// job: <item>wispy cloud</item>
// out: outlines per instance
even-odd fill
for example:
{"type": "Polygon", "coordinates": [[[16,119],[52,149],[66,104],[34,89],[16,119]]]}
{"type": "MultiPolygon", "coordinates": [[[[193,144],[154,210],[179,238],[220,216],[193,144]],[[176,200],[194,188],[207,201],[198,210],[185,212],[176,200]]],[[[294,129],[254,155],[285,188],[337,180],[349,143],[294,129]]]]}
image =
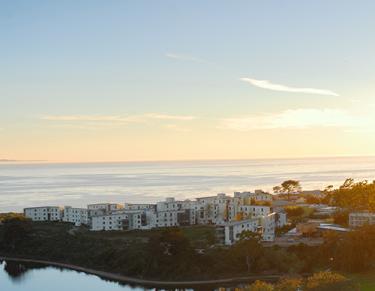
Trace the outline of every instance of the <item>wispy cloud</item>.
{"type": "Polygon", "coordinates": [[[76,121],[97,122],[111,122],[126,123],[130,123],[145,122],[149,120],[164,120],[187,121],[195,119],[197,118],[195,116],[185,115],[174,115],[155,113],[144,113],[146,114],[132,115],[128,115],[124,116],[120,115],[47,115],[40,118],[44,120],[57,121],[72,121],[72,122],[76,121]]]}
{"type": "Polygon", "coordinates": [[[109,121],[126,122],[133,121],[131,117],[123,117],[115,115],[47,115],[40,118],[44,120],[57,121],[90,121],[94,122],[99,121],[109,121]]]}
{"type": "Polygon", "coordinates": [[[48,122],[48,126],[53,128],[64,129],[91,131],[104,130],[116,128],[117,129],[136,124],[146,126],[156,127],[177,132],[189,132],[192,130],[186,125],[197,118],[196,116],[186,115],[175,115],[160,113],[143,113],[145,114],[129,115],[46,115],[39,118],[48,122]]]}
{"type": "Polygon", "coordinates": [[[289,128],[294,129],[302,129],[316,127],[338,127],[350,129],[358,129],[369,128],[375,125],[375,121],[370,118],[361,117],[352,115],[343,110],[337,109],[295,109],[293,110],[286,110],[281,112],[269,114],[256,114],[251,116],[231,118],[225,118],[220,121],[219,128],[240,131],[244,131],[264,129],[285,129],[289,128]]]}
{"type": "Polygon", "coordinates": [[[171,53],[166,53],[165,56],[172,59],[186,61],[194,62],[199,63],[209,64],[213,64],[213,63],[206,60],[189,55],[185,54],[171,53]]]}
{"type": "Polygon", "coordinates": [[[270,90],[277,91],[296,93],[314,94],[323,95],[335,96],[339,96],[339,94],[334,92],[330,90],[322,89],[310,88],[306,88],[292,87],[280,84],[276,84],[271,82],[267,80],[260,80],[249,78],[240,78],[240,80],[249,83],[254,86],[257,87],[270,90]]]}

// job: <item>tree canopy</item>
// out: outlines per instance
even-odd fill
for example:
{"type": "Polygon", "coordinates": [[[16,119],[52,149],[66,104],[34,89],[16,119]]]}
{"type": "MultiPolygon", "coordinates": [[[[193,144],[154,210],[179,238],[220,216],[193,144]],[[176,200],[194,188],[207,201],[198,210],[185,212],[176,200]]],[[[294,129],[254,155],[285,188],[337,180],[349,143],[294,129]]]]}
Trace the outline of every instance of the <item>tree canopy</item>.
{"type": "Polygon", "coordinates": [[[274,192],[278,194],[286,194],[289,201],[290,199],[290,194],[299,192],[303,189],[302,188],[299,181],[297,180],[287,180],[283,182],[280,185],[273,187],[274,192]]]}
{"type": "Polygon", "coordinates": [[[375,212],[375,181],[369,182],[366,180],[358,182],[354,182],[353,178],[349,178],[337,189],[330,188],[325,190],[327,200],[331,205],[347,209],[351,211],[366,211],[375,212]]]}

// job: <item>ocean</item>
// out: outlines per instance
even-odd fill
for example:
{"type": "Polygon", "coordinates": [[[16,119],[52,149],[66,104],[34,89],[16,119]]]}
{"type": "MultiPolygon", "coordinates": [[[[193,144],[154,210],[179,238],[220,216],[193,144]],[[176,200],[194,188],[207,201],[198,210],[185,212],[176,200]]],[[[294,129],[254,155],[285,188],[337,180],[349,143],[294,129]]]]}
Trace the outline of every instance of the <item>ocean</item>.
{"type": "Polygon", "coordinates": [[[0,212],[15,211],[21,211],[24,207],[48,205],[53,205],[83,207],[90,203],[104,202],[131,203],[151,203],[162,200],[167,197],[174,197],[178,199],[188,199],[220,193],[233,194],[234,191],[240,191],[260,189],[272,191],[272,187],[287,179],[298,179],[305,190],[322,189],[329,185],[339,186],[349,177],[359,180],[367,179],[371,181],[375,179],[375,157],[337,157],[335,158],[278,159],[190,161],[156,162],[93,163],[0,163],[0,212]]]}

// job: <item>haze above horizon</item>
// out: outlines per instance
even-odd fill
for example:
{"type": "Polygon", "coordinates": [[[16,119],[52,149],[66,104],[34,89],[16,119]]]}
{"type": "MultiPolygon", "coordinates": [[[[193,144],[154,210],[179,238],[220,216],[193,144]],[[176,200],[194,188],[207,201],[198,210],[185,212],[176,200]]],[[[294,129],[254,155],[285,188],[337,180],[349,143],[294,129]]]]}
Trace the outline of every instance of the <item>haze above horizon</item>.
{"type": "Polygon", "coordinates": [[[374,2],[369,0],[360,3],[322,0],[313,2],[285,1],[238,1],[234,4],[226,1],[114,1],[21,1],[0,3],[0,31],[2,38],[0,49],[0,160],[39,160],[65,162],[242,159],[375,155],[375,65],[374,2]]]}

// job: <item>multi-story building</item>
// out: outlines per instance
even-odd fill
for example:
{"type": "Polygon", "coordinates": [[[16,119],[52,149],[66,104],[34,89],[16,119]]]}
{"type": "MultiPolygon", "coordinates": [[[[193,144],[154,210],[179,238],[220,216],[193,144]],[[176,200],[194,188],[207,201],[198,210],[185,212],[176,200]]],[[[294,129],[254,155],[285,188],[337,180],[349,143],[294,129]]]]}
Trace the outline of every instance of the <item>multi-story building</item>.
{"type": "Polygon", "coordinates": [[[106,230],[118,230],[149,229],[161,227],[173,227],[200,224],[214,224],[219,226],[218,230],[222,232],[226,244],[232,244],[238,239],[241,232],[245,230],[259,232],[265,241],[274,240],[275,227],[280,227],[286,224],[286,213],[274,213],[269,206],[255,202],[260,201],[269,201],[273,196],[258,190],[254,193],[248,192],[235,192],[233,198],[221,192],[215,196],[203,197],[198,198],[194,201],[186,200],[177,202],[173,197],[154,204],[136,204],[126,203],[122,205],[114,203],[105,203],[89,204],[86,209],[66,206],[64,210],[56,206],[28,208],[25,209],[25,216],[37,221],[60,221],[69,222],[78,225],[84,224],[89,225],[91,230],[95,231],[106,230]]]}
{"type": "Polygon", "coordinates": [[[273,195],[269,193],[267,193],[261,190],[255,190],[254,194],[253,192],[246,191],[244,192],[234,192],[234,198],[241,201],[241,204],[247,205],[251,204],[251,201],[262,202],[271,202],[273,199],[273,195]]]}
{"type": "Polygon", "coordinates": [[[43,206],[41,207],[35,207],[25,208],[24,210],[24,214],[26,218],[29,218],[34,221],[60,221],[62,217],[62,208],[61,208],[57,206],[43,206]]]}
{"type": "Polygon", "coordinates": [[[248,205],[241,205],[237,207],[237,212],[238,216],[243,216],[243,218],[251,218],[268,215],[270,212],[271,214],[271,208],[268,206],[248,205]]]}
{"type": "Polygon", "coordinates": [[[273,195],[269,193],[265,192],[262,190],[255,190],[255,194],[254,197],[255,201],[266,201],[271,202],[273,199],[273,195]]]}
{"type": "Polygon", "coordinates": [[[287,223],[287,216],[285,212],[276,212],[276,218],[275,216],[276,223],[276,227],[282,227],[286,225],[287,223]]]}
{"type": "Polygon", "coordinates": [[[78,226],[82,224],[83,224],[87,225],[89,221],[89,215],[88,217],[89,212],[88,209],[84,208],[74,208],[70,206],[65,206],[63,212],[62,221],[67,222],[73,223],[78,226]]]}
{"type": "Polygon", "coordinates": [[[216,229],[216,234],[218,239],[220,243],[227,245],[231,245],[237,242],[241,237],[242,232],[246,231],[255,232],[261,234],[261,227],[260,222],[258,218],[253,218],[244,220],[228,222],[217,226],[216,229]]]}
{"type": "Polygon", "coordinates": [[[274,241],[275,237],[276,222],[276,218],[277,214],[274,212],[272,213],[267,214],[269,215],[261,216],[260,219],[260,224],[262,228],[262,240],[265,241],[274,241]]]}
{"type": "Polygon", "coordinates": [[[156,208],[156,227],[174,226],[183,225],[191,225],[196,224],[196,211],[195,202],[189,200],[181,201],[177,201],[171,197],[163,201],[157,203],[156,208]]]}
{"type": "Polygon", "coordinates": [[[349,226],[353,228],[362,226],[366,224],[370,224],[369,225],[375,224],[375,213],[367,212],[355,212],[349,214],[349,226]]]}
{"type": "Polygon", "coordinates": [[[251,218],[237,221],[233,221],[218,225],[216,228],[216,233],[218,240],[222,243],[226,245],[231,245],[237,242],[241,238],[241,234],[245,231],[248,231],[258,233],[262,241],[274,241],[275,237],[275,231],[276,223],[275,221],[276,213],[270,213],[264,216],[251,218]]]}
{"type": "Polygon", "coordinates": [[[127,210],[156,210],[156,204],[151,204],[129,203],[125,203],[124,205],[124,209],[127,210]]]}
{"type": "Polygon", "coordinates": [[[179,225],[178,220],[178,215],[179,211],[175,210],[169,210],[167,211],[157,211],[155,214],[156,218],[155,219],[155,227],[172,227],[177,226],[179,225]]]}
{"type": "Polygon", "coordinates": [[[103,210],[107,213],[111,211],[119,210],[124,208],[124,206],[120,204],[114,203],[98,203],[94,204],[90,204],[87,206],[88,210],[103,210]]]}
{"type": "Polygon", "coordinates": [[[127,230],[142,229],[142,226],[146,226],[146,215],[141,211],[125,211],[121,210],[119,211],[115,211],[109,214],[94,216],[91,219],[91,231],[99,231],[103,230],[107,231],[118,230],[127,230]]]}
{"type": "Polygon", "coordinates": [[[233,206],[233,197],[230,197],[223,193],[220,193],[215,196],[203,197],[197,198],[196,208],[197,216],[197,222],[200,224],[216,224],[225,222],[230,221],[234,218],[235,214],[235,210],[233,206]]]}

